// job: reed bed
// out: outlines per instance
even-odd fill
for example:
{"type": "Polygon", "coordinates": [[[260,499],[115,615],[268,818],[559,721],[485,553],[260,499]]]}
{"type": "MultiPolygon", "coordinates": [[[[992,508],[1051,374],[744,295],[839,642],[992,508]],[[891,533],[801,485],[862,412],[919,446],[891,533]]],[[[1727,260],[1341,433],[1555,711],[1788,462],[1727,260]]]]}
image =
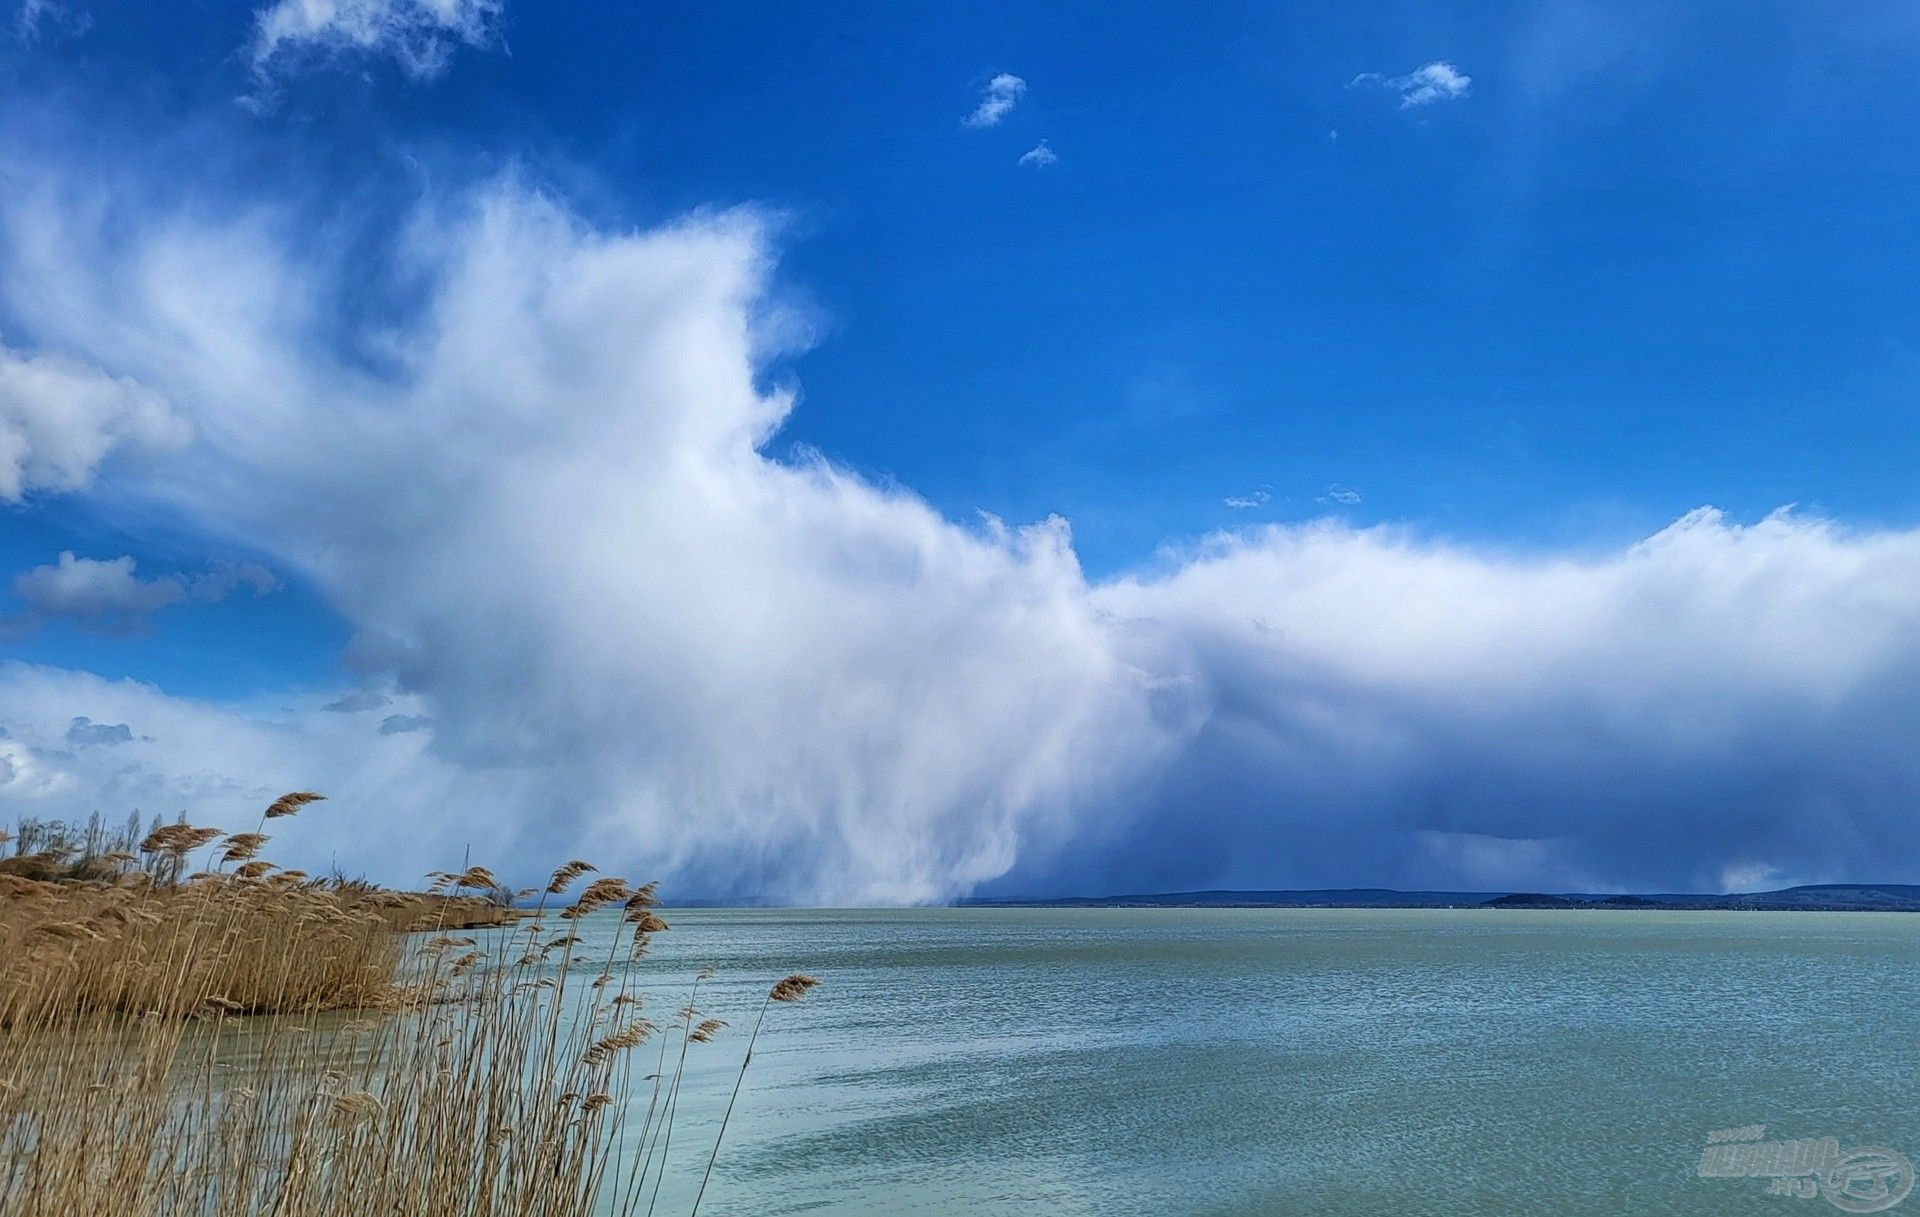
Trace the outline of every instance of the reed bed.
{"type": "Polygon", "coordinates": [[[390,1001],[405,946],[372,900],[229,879],[163,890],[40,883],[0,878],[0,1027],[33,1030],[88,1018],[171,1018],[224,1012],[232,1014],[281,1013],[380,1005],[390,1001]]]}
{"type": "MultiPolygon", "coordinates": [[[[266,836],[160,826],[105,872],[89,858],[87,879],[60,882],[0,874],[0,1212],[12,1217],[562,1217],[652,1213],[675,1149],[711,1167],[720,1145],[675,1146],[672,1127],[688,1056],[722,1036],[725,1023],[698,1008],[707,970],[689,979],[684,1004],[655,1012],[636,986],[653,936],[666,930],[652,885],[635,887],[574,861],[555,872],[525,920],[501,909],[499,886],[483,866],[438,876],[428,893],[394,893],[256,865],[266,836]],[[601,929],[589,954],[575,930],[590,915],[601,929]],[[203,850],[210,869],[188,874],[188,859],[203,850]],[[503,923],[476,930],[453,927],[491,917],[503,923]]],[[[761,1008],[802,998],[815,981],[798,973],[774,984],[761,1008]]],[[[262,820],[296,813],[318,795],[277,801],[262,820]]]]}

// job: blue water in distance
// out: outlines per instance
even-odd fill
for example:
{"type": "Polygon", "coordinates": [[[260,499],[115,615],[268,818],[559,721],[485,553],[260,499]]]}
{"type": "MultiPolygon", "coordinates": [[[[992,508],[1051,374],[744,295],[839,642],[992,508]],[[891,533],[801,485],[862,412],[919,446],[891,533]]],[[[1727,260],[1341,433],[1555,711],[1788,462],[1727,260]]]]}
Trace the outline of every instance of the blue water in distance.
{"type": "MultiPolygon", "coordinates": [[[[1824,1200],[1766,1195],[1766,1180],[1697,1177],[1702,1149],[1712,1131],[1765,1124],[1767,1139],[1835,1136],[1843,1149],[1875,1145],[1920,1158],[1920,915],[1887,914],[1553,911],[969,909],[898,911],[675,911],[644,971],[657,1008],[679,1005],[692,967],[716,964],[698,1004],[734,1023],[715,1044],[694,1046],[662,1213],[685,1212],[761,993],[779,974],[804,968],[825,982],[805,1004],[772,1008],[702,1214],[1398,1214],[1726,1214],[1839,1212],[1824,1200]]],[[[1920,1213],[1920,1192],[1890,1211],[1920,1213]]]]}

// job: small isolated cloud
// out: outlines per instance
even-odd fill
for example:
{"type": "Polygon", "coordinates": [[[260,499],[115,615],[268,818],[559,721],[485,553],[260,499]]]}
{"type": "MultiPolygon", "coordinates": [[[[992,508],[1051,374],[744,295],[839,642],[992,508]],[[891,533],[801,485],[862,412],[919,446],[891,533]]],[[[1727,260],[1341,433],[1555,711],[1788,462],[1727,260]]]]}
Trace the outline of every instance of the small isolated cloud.
{"type": "Polygon", "coordinates": [[[380,735],[393,735],[413,733],[427,730],[432,727],[432,720],[428,716],[405,714],[393,714],[382,720],[379,730],[380,735]]]}
{"type": "Polygon", "coordinates": [[[103,460],[116,449],[154,453],[182,448],[192,436],[192,427],[164,398],[130,379],[112,377],[79,360],[54,354],[26,355],[0,345],[0,501],[17,503],[34,491],[68,492],[86,489],[103,460]]]}
{"type": "Polygon", "coordinates": [[[1404,75],[1390,77],[1377,73],[1362,73],[1349,82],[1348,88],[1380,88],[1399,95],[1401,109],[1413,108],[1467,96],[1473,79],[1445,61],[1432,61],[1404,75]]]}
{"type": "Polygon", "coordinates": [[[254,35],[247,52],[256,73],[264,77],[287,55],[335,59],[351,55],[390,56],[415,80],[431,79],[444,71],[453,51],[462,46],[483,46],[495,38],[504,0],[279,0],[256,12],[254,35]]]}
{"type": "Polygon", "coordinates": [[[1018,164],[1022,166],[1032,166],[1038,168],[1044,168],[1057,162],[1059,158],[1051,148],[1048,141],[1043,139],[1040,143],[1019,157],[1018,164]]]}
{"type": "Polygon", "coordinates": [[[1362,502],[1364,496],[1357,490],[1335,484],[1328,486],[1325,492],[1316,498],[1316,502],[1325,505],[1353,506],[1362,502]]]}
{"type": "Polygon", "coordinates": [[[78,557],[70,551],[61,553],[56,564],[37,567],[17,575],[13,583],[13,594],[28,606],[28,616],[41,620],[60,618],[107,632],[127,632],[137,628],[150,613],[188,598],[184,583],[174,576],[148,580],[138,577],[132,556],[101,560],[78,557]]]}
{"type": "Polygon", "coordinates": [[[83,747],[118,744],[131,742],[134,738],[129,725],[97,723],[84,716],[72,718],[66,733],[66,740],[71,747],[83,747]]]}
{"type": "Polygon", "coordinates": [[[978,106],[962,120],[964,127],[981,128],[997,125],[1012,111],[1026,91],[1028,85],[1021,77],[1008,73],[1000,73],[988,82],[978,106]]]}
{"type": "Polygon", "coordinates": [[[25,611],[4,620],[9,634],[25,633],[52,619],[63,619],[93,630],[117,634],[137,632],[151,613],[181,603],[214,603],[243,588],[261,596],[279,585],[270,572],[255,564],[239,564],[191,576],[170,575],[146,580],[137,575],[135,559],[129,555],[103,560],[82,558],[69,551],[61,553],[56,563],[33,568],[14,577],[12,594],[26,605],[25,611]]]}
{"type": "Polygon", "coordinates": [[[387,707],[391,700],[387,695],[376,690],[364,689],[350,692],[323,707],[326,711],[338,713],[356,713],[373,711],[387,707]]]}
{"type": "Polygon", "coordinates": [[[1229,496],[1223,500],[1224,505],[1231,509],[1242,510],[1256,508],[1267,504],[1271,499],[1271,493],[1265,489],[1258,489],[1243,495],[1229,496]]]}

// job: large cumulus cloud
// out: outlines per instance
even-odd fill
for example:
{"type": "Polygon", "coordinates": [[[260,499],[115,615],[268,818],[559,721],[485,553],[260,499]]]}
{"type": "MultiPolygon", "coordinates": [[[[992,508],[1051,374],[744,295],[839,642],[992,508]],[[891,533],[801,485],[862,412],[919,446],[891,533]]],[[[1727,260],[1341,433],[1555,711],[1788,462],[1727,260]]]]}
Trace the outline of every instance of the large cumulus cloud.
{"type": "Polygon", "coordinates": [[[1394,883],[1416,886],[1715,889],[1794,880],[1913,878],[1920,866],[1908,829],[1920,772],[1910,740],[1920,719],[1920,533],[1851,531],[1784,511],[1746,527],[1703,508],[1635,546],[1577,557],[1480,551],[1389,529],[1359,531],[1328,523],[1219,536],[1152,573],[1094,590],[1097,604],[1155,640],[1167,668],[1185,673],[1206,725],[1142,798],[1150,808],[1206,807],[1206,815],[1165,819],[1155,849],[1078,860],[1104,884],[1155,886],[1203,875],[1225,885],[1394,883]]]}
{"type": "MultiPolygon", "coordinates": [[[[767,340],[787,330],[765,310],[766,236],[752,213],[711,214],[643,234],[592,231],[540,193],[503,181],[420,216],[396,254],[395,276],[417,286],[404,322],[340,348],[328,302],[335,268],[295,259],[273,241],[271,219],[218,231],[158,220],[132,255],[38,267],[57,285],[13,298],[37,333],[143,371],[190,403],[202,440],[163,474],[123,489],[282,562],[323,588],[360,631],[356,660],[423,701],[435,755],[465,772],[535,773],[538,791],[485,792],[461,808],[420,807],[402,782],[385,798],[430,834],[458,841],[464,817],[522,824],[539,841],[582,839],[730,889],[853,900],[934,898],[1005,871],[1022,848],[1056,838],[1174,734],[1090,602],[1064,524],[956,526],[907,493],[881,489],[820,461],[776,463],[759,451],[792,406],[791,395],[756,383],[767,340]]],[[[38,249],[102,247],[53,202],[20,217],[38,249]]]]}
{"type": "Polygon", "coordinates": [[[72,203],[70,185],[16,192],[6,209],[5,311],[34,344],[164,394],[198,438],[162,465],[119,472],[91,490],[101,510],[161,511],[211,537],[260,553],[322,591],[359,632],[349,654],[370,691],[291,694],[278,706],[216,706],[46,668],[0,668],[0,723],[9,727],[0,798],[49,812],[130,803],[238,815],[279,785],[322,785],[342,864],[395,876],[478,847],[504,868],[580,851],[705,892],[843,901],[935,899],[986,885],[1033,889],[1392,882],[1430,886],[1714,886],[1780,878],[1920,878],[1920,856],[1902,829],[1917,785],[1909,742],[1920,722],[1920,537],[1782,515],[1745,526],[1702,511],[1619,553],[1495,554],[1398,532],[1321,524],[1223,534],[1124,579],[1089,583],[1062,521],[963,523],[819,459],[773,460],[765,448],[796,403],[771,372],[792,329],[771,301],[768,224],[750,210],[705,214],[645,232],[607,231],[511,177],[424,204],[376,260],[330,263],[291,216],[72,203]],[[134,740],[110,749],[73,749],[64,733],[80,717],[128,726],[134,740]]]}

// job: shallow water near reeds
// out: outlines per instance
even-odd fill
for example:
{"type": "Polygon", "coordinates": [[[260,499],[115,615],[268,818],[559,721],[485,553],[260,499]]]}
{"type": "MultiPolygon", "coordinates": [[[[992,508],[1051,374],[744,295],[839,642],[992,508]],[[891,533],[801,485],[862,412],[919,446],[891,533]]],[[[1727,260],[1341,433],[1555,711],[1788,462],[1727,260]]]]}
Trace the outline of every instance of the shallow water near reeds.
{"type": "MultiPolygon", "coordinates": [[[[826,981],[805,1003],[772,1009],[701,1212],[720,1214],[1549,1214],[1834,1212],[1826,1200],[1767,1194],[1766,1179],[1698,1178],[1702,1149],[1712,1131],[1765,1124],[1767,1140],[1818,1137],[1920,1155],[1920,917],[1872,914],[1318,910],[918,910],[906,912],[677,910],[642,969],[655,1013],[679,1007],[696,966],[718,966],[698,1004],[735,1024],[714,1044],[693,1046],[661,1213],[685,1213],[759,997],[777,976],[801,967],[826,981]]],[[[581,932],[604,941],[613,919],[588,918],[581,932]]],[[[1919,1192],[1891,1212],[1920,1211],[1919,1192]]]]}

